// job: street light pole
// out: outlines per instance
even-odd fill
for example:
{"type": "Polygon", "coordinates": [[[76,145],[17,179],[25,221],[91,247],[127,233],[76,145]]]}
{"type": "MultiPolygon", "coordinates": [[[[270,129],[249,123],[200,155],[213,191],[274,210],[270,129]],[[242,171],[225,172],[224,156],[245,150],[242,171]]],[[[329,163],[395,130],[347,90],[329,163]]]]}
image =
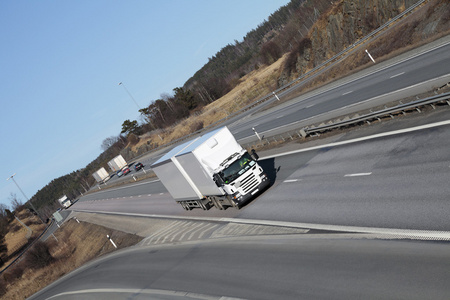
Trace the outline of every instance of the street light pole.
{"type": "Polygon", "coordinates": [[[141,108],[135,100],[134,98],[123,83],[124,82],[121,82],[118,84],[119,86],[122,85],[127,93],[138,108],[140,110],[141,108]]]}
{"type": "Polygon", "coordinates": [[[9,181],[7,180],[12,179],[15,184],[22,194],[27,201],[28,202],[29,202],[32,208],[36,213],[38,217],[41,221],[41,222],[45,224],[41,217],[40,216],[38,212],[35,208],[32,203],[28,198],[20,187],[15,180],[14,177],[16,174],[15,172],[14,174],[5,180],[9,181]]]}

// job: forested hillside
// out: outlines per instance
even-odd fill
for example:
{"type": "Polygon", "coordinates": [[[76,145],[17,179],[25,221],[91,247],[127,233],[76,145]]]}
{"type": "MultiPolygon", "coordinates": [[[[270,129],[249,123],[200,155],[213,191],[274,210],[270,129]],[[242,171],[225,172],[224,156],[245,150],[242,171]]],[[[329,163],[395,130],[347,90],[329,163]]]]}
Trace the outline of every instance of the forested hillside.
{"type": "MultiPolygon", "coordinates": [[[[275,88],[308,71],[334,55],[416,2],[416,0],[357,0],[343,0],[330,2],[326,0],[294,0],[271,15],[256,28],[248,33],[242,40],[225,46],[215,55],[181,87],[174,87],[171,94],[162,94],[161,99],[155,99],[140,111],[143,122],[127,120],[123,122],[121,135],[107,138],[102,145],[103,153],[86,167],[56,179],[40,190],[30,199],[43,216],[48,216],[57,206],[56,200],[64,194],[73,199],[87,191],[94,182],[93,173],[101,167],[107,168],[107,162],[120,153],[128,160],[136,154],[131,149],[144,134],[154,133],[158,134],[188,117],[202,113],[202,108],[208,106],[240,84],[246,74],[276,62],[280,62],[279,58],[286,54],[281,77],[272,80],[275,88]]],[[[406,46],[415,41],[429,37],[448,30],[450,15],[450,5],[448,0],[429,0],[424,8],[409,21],[400,24],[395,36],[387,35],[381,45],[373,53],[381,56],[386,52],[406,46]]],[[[203,122],[196,122],[186,131],[194,131],[204,127],[203,122]]],[[[364,64],[368,58],[362,55],[354,59],[359,65],[364,64]]],[[[145,152],[153,148],[152,141],[146,141],[145,152]]]]}

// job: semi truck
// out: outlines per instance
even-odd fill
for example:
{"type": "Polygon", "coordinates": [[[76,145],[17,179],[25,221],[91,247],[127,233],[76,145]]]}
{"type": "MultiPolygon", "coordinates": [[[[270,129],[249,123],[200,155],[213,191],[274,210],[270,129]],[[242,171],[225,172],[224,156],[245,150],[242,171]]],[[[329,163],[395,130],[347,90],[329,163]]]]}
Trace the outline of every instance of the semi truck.
{"type": "Polygon", "coordinates": [[[64,196],[58,199],[59,204],[63,207],[66,208],[70,207],[72,205],[72,201],[65,195],[64,196]]]}
{"type": "Polygon", "coordinates": [[[250,153],[239,144],[226,126],[175,147],[152,165],[153,170],[173,198],[186,210],[197,208],[207,210],[213,206],[221,210],[231,207],[240,208],[252,198],[269,186],[269,179],[264,171],[257,162],[258,156],[253,149],[250,153]]]}
{"type": "Polygon", "coordinates": [[[113,172],[117,172],[121,170],[125,167],[128,166],[127,163],[122,156],[123,155],[119,155],[117,156],[108,162],[108,165],[113,172]]]}
{"type": "Polygon", "coordinates": [[[93,176],[98,183],[102,183],[105,182],[110,179],[110,175],[109,174],[105,169],[103,166],[102,168],[98,170],[94,173],[93,172],[93,176]]]}

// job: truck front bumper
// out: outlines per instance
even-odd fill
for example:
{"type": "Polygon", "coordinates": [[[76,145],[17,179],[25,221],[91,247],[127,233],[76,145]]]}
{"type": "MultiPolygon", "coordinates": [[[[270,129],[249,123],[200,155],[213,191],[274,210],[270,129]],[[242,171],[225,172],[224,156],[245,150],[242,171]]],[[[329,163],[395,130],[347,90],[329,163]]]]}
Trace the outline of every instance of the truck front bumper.
{"type": "Polygon", "coordinates": [[[240,196],[239,198],[234,200],[236,204],[239,208],[241,207],[249,201],[257,196],[268,188],[270,184],[270,181],[266,175],[263,176],[265,177],[261,177],[262,180],[260,184],[253,189],[252,191],[245,195],[240,196]]]}

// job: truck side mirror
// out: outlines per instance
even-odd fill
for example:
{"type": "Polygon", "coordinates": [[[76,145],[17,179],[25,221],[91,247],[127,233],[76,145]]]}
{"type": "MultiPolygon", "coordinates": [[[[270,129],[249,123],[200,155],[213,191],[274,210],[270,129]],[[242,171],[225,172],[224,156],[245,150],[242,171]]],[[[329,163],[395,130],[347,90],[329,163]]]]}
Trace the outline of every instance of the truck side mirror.
{"type": "Polygon", "coordinates": [[[213,177],[214,182],[215,182],[218,187],[222,187],[224,184],[222,177],[218,174],[214,174],[213,177]]]}
{"type": "Polygon", "coordinates": [[[250,154],[252,158],[256,161],[260,158],[259,157],[255,150],[253,148],[251,151],[251,154],[250,154]]]}

